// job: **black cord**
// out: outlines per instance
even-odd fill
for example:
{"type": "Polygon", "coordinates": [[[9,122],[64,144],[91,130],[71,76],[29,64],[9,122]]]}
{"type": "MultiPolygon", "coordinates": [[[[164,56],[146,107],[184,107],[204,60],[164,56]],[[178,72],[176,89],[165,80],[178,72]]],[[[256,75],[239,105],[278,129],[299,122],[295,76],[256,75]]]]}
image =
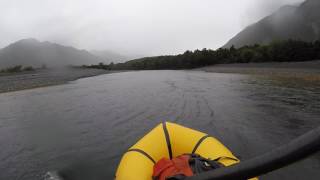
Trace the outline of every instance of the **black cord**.
{"type": "Polygon", "coordinates": [[[244,179],[248,179],[262,175],[272,171],[283,167],[293,163],[313,154],[320,150],[320,127],[318,127],[297,138],[286,145],[282,146],[260,156],[254,158],[250,160],[246,161],[227,167],[220,168],[213,171],[206,172],[190,177],[186,178],[186,180],[227,180],[244,179]]]}

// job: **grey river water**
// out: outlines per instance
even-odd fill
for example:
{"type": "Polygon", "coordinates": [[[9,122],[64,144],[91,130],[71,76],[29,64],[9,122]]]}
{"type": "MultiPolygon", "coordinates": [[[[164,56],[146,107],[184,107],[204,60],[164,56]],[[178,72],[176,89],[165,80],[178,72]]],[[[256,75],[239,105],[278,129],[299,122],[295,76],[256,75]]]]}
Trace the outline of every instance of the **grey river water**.
{"type": "MultiPolygon", "coordinates": [[[[287,142],[315,127],[320,126],[320,86],[300,84],[292,80],[282,80],[245,75],[208,73],[193,71],[139,71],[110,74],[82,79],[63,85],[0,94],[0,180],[41,180],[47,171],[56,170],[69,179],[98,179],[113,179],[116,168],[122,153],[152,128],[162,121],[171,121],[206,132],[218,138],[238,156],[243,160],[259,155],[287,142]]],[[[320,180],[320,155],[318,154],[290,166],[262,176],[262,180],[272,179],[293,180],[320,180]]]]}

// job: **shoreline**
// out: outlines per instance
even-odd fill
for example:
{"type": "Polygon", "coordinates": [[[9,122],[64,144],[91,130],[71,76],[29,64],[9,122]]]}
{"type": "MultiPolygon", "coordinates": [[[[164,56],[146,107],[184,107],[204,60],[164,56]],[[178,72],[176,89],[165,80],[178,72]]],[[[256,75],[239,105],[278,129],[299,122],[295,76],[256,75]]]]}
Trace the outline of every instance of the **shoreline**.
{"type": "Polygon", "coordinates": [[[311,81],[320,81],[320,60],[313,60],[315,61],[297,62],[283,62],[279,63],[275,62],[271,63],[253,63],[221,64],[194,69],[211,73],[225,73],[242,74],[255,75],[264,76],[268,76],[280,78],[289,78],[306,80],[311,81]]]}
{"type": "Polygon", "coordinates": [[[23,90],[45,87],[51,86],[60,85],[83,78],[91,77],[100,75],[113,73],[122,72],[123,71],[110,71],[98,69],[87,69],[83,68],[65,67],[66,68],[48,69],[44,69],[27,72],[14,73],[10,74],[0,75],[0,94],[5,93],[23,90]]]}
{"type": "MultiPolygon", "coordinates": [[[[299,62],[267,63],[262,63],[222,64],[193,69],[196,71],[202,71],[210,73],[222,73],[243,74],[285,79],[298,80],[320,83],[320,60],[316,60],[314,61],[299,62]]],[[[39,69],[32,71],[0,75],[0,94],[10,92],[43,87],[60,85],[83,78],[91,77],[106,74],[122,72],[125,71],[114,71],[99,69],[84,68],[64,67],[66,68],[48,69],[39,69]]]]}

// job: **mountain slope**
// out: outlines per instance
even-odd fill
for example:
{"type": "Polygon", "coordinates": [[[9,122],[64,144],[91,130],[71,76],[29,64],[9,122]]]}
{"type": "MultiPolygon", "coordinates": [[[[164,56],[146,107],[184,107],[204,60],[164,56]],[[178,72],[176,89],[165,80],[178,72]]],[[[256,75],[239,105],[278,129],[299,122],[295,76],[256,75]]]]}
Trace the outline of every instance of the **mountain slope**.
{"type": "Polygon", "coordinates": [[[285,6],[281,8],[277,11],[271,15],[266,17],[258,22],[254,24],[249,26],[239,33],[228,42],[222,47],[230,47],[233,45],[236,47],[240,47],[245,45],[260,44],[264,44],[269,43],[274,40],[278,40],[295,39],[306,41],[312,41],[316,40],[320,38],[320,0],[308,0],[298,6],[285,6]]]}
{"type": "Polygon", "coordinates": [[[142,55],[136,55],[129,53],[121,52],[121,54],[113,51],[107,50],[97,51],[99,50],[94,50],[89,52],[92,53],[92,54],[105,60],[104,62],[107,62],[107,64],[112,62],[115,63],[122,63],[131,60],[143,57],[142,55]]]}
{"type": "Polygon", "coordinates": [[[117,63],[121,63],[126,61],[131,60],[131,57],[119,54],[115,52],[106,50],[100,51],[96,50],[92,50],[94,51],[89,52],[96,56],[101,58],[105,60],[104,62],[107,62],[107,64],[112,63],[110,62],[117,63]]]}
{"type": "Polygon", "coordinates": [[[0,69],[6,67],[18,65],[29,66],[33,66],[38,67],[44,65],[51,67],[60,66],[72,65],[95,64],[99,63],[103,60],[95,56],[84,50],[79,50],[72,47],[68,47],[48,42],[40,42],[34,39],[23,39],[12,44],[0,50],[0,69]]]}

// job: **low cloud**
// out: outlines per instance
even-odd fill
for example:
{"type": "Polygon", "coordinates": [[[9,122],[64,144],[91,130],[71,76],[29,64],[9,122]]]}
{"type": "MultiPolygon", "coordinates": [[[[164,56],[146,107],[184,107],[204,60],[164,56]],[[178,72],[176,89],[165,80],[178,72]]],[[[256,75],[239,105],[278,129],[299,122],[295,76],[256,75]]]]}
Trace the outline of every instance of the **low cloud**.
{"type": "Polygon", "coordinates": [[[242,29],[249,24],[267,15],[284,4],[291,4],[301,2],[301,0],[228,0],[221,1],[203,0],[127,0],[32,0],[25,1],[16,0],[1,0],[0,13],[0,47],[3,47],[19,39],[33,37],[43,41],[47,40],[88,50],[96,49],[101,50],[105,49],[123,52],[148,55],[173,54],[180,53],[188,49],[217,48],[221,46],[242,29]]]}

